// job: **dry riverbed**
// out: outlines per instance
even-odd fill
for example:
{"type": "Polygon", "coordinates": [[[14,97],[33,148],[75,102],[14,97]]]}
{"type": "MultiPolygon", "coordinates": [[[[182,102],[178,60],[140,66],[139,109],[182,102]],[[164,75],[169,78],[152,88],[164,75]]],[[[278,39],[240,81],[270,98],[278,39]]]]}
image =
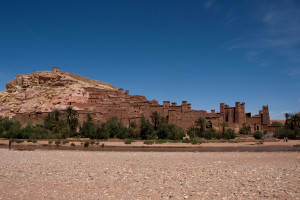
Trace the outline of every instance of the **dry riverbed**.
{"type": "Polygon", "coordinates": [[[82,151],[19,151],[0,149],[0,199],[171,199],[300,199],[300,152],[104,152],[82,151]]]}

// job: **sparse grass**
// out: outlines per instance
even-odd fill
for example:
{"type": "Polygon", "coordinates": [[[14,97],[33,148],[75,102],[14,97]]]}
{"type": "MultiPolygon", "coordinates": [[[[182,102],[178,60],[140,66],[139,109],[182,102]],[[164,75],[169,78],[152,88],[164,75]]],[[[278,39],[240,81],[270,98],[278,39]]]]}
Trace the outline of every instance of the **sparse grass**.
{"type": "Polygon", "coordinates": [[[18,139],[14,141],[17,143],[23,143],[24,141],[25,140],[18,139]]]}
{"type": "Polygon", "coordinates": [[[99,145],[99,142],[96,142],[96,145],[99,145]]]}
{"type": "Polygon", "coordinates": [[[62,143],[63,145],[69,143],[69,141],[68,140],[64,140],[62,143]]]}
{"type": "Polygon", "coordinates": [[[255,144],[259,145],[263,145],[265,143],[262,141],[260,141],[255,144]]]}
{"type": "Polygon", "coordinates": [[[238,141],[232,140],[230,140],[226,142],[230,143],[238,143],[238,141]]]}
{"type": "Polygon", "coordinates": [[[130,139],[127,139],[123,142],[126,144],[130,144],[135,141],[133,140],[135,139],[128,138],[130,139]]]}
{"type": "Polygon", "coordinates": [[[158,139],[154,142],[157,144],[160,144],[168,142],[167,141],[163,139],[158,139]]]}
{"type": "Polygon", "coordinates": [[[182,140],[182,143],[190,143],[191,141],[187,138],[186,138],[182,140]]]}
{"type": "Polygon", "coordinates": [[[168,140],[168,142],[173,143],[181,143],[183,141],[181,140],[168,140]]]}
{"type": "Polygon", "coordinates": [[[149,140],[145,140],[144,143],[144,144],[149,145],[155,144],[154,143],[154,141],[149,140]]]}
{"type": "Polygon", "coordinates": [[[192,139],[194,140],[190,140],[191,144],[195,145],[198,144],[202,144],[204,142],[200,140],[192,139]]]}

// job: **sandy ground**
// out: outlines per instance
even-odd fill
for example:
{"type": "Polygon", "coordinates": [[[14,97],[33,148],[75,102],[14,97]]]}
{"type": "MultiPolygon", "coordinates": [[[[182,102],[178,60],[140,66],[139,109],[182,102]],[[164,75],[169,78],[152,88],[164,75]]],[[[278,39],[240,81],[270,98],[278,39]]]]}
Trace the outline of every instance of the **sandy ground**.
{"type": "Polygon", "coordinates": [[[16,151],[4,149],[0,149],[0,199],[171,199],[300,199],[300,152],[175,152],[102,152],[80,151],[16,151]]]}
{"type": "MultiPolygon", "coordinates": [[[[258,144],[259,140],[255,140],[248,142],[239,142],[235,143],[223,142],[214,141],[207,143],[198,144],[194,145],[190,143],[169,143],[157,144],[147,145],[142,143],[145,141],[137,141],[133,142],[130,144],[124,144],[124,141],[121,140],[117,141],[107,141],[99,140],[99,145],[95,145],[93,146],[98,146],[102,144],[103,144],[107,147],[114,147],[118,146],[123,147],[121,146],[132,147],[186,147],[200,147],[198,146],[205,147],[247,147],[260,146],[258,147],[265,146],[286,146],[291,147],[295,145],[300,145],[300,140],[290,140],[287,142],[282,141],[284,140],[270,141],[264,141],[263,146],[262,144],[258,144]]],[[[49,147],[48,140],[38,140],[37,143],[27,142],[25,139],[23,143],[13,143],[13,146],[19,146],[28,145],[33,146],[44,145],[48,145],[49,147]]],[[[70,138],[68,143],[64,144],[60,144],[60,146],[70,146],[71,143],[75,143],[76,146],[83,146],[84,139],[76,140],[72,138],[70,138]]],[[[0,139],[0,145],[8,145],[9,141],[8,139],[0,139]]],[[[50,146],[55,146],[55,141],[54,139],[52,145],[50,146]]]]}

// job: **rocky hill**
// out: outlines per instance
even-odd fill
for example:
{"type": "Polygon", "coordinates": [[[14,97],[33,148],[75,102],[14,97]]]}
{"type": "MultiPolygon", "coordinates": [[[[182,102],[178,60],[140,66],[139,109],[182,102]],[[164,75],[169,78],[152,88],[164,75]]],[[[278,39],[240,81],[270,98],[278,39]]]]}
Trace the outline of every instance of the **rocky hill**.
{"type": "Polygon", "coordinates": [[[50,71],[44,71],[23,75],[17,75],[15,79],[6,84],[6,90],[0,92],[0,116],[6,116],[11,117],[18,113],[27,113],[35,111],[46,112],[50,112],[56,109],[60,110],[66,108],[70,102],[82,103],[83,104],[87,103],[89,96],[89,92],[86,91],[91,88],[98,90],[117,91],[117,88],[110,84],[86,78],[76,74],[64,72],[61,72],[59,68],[54,67],[52,72],[50,71]]]}

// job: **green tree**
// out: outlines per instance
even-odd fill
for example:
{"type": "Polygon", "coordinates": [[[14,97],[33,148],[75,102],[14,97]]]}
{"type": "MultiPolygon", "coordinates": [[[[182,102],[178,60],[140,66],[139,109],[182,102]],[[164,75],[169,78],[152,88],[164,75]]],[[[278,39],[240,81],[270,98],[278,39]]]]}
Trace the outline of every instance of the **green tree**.
{"type": "Polygon", "coordinates": [[[148,120],[147,121],[143,115],[140,121],[140,135],[141,139],[151,139],[155,138],[154,127],[152,126],[148,120]]]}
{"type": "Polygon", "coordinates": [[[225,121],[221,122],[220,124],[222,127],[222,135],[226,134],[225,133],[225,128],[228,127],[229,127],[229,126],[228,122],[223,122],[225,121]]]}
{"type": "Polygon", "coordinates": [[[80,133],[81,137],[85,137],[93,139],[97,138],[96,134],[97,130],[97,128],[93,122],[92,118],[90,114],[87,114],[87,121],[83,122],[83,123],[80,129],[80,133]]]}
{"type": "Polygon", "coordinates": [[[153,111],[150,117],[154,126],[154,128],[156,131],[159,124],[160,124],[161,116],[156,110],[154,113],[153,111]]]}
{"type": "Polygon", "coordinates": [[[245,135],[249,135],[251,131],[251,127],[248,125],[246,126],[240,127],[239,132],[240,134],[245,135]]]}
{"type": "Polygon", "coordinates": [[[58,121],[60,119],[61,115],[61,114],[56,108],[54,111],[54,117],[55,121],[58,121]]]}
{"type": "Polygon", "coordinates": [[[79,125],[79,124],[77,116],[77,111],[75,110],[71,107],[67,107],[66,110],[66,119],[69,127],[72,132],[75,133],[77,128],[79,125]]]}
{"type": "Polygon", "coordinates": [[[206,128],[209,124],[207,120],[205,118],[199,117],[195,122],[195,126],[198,126],[200,131],[200,135],[201,134],[205,131],[206,128]]]}

